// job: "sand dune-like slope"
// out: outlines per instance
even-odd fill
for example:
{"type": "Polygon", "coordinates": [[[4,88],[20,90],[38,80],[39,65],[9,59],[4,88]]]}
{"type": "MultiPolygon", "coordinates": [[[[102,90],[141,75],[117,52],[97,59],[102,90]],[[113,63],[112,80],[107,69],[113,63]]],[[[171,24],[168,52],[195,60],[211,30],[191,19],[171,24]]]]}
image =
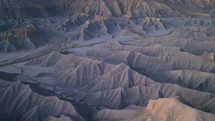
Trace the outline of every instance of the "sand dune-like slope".
{"type": "Polygon", "coordinates": [[[133,121],[158,121],[156,120],[163,121],[170,121],[168,120],[175,121],[199,121],[203,121],[208,120],[206,121],[211,121],[214,119],[214,115],[209,114],[198,110],[194,110],[194,109],[180,102],[178,99],[174,98],[161,98],[163,99],[154,100],[150,100],[146,108],[141,107],[133,106],[128,107],[122,110],[115,110],[105,109],[97,112],[92,116],[94,116],[93,120],[97,121],[114,120],[133,121]]]}
{"type": "Polygon", "coordinates": [[[0,98],[1,102],[0,113],[0,120],[4,121],[6,120],[19,121],[17,120],[24,121],[30,121],[28,120],[35,121],[41,120],[48,121],[57,120],[61,121],[66,120],[64,121],[86,120],[88,117],[88,110],[87,106],[85,107],[80,106],[80,107],[76,104],[71,103],[63,101],[53,96],[46,97],[33,92],[31,88],[27,85],[25,85],[18,81],[16,82],[9,82],[1,80],[0,83],[1,87],[0,90],[1,94],[0,98]]]}

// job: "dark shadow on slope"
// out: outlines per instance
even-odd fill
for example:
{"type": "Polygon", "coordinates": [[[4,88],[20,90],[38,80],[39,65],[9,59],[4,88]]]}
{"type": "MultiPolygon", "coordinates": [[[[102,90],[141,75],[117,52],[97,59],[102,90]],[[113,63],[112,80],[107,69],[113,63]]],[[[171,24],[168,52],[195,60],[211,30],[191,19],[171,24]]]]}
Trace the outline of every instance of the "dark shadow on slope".
{"type": "MultiPolygon", "coordinates": [[[[58,95],[58,98],[61,100],[69,102],[73,105],[75,109],[78,113],[83,115],[85,117],[89,117],[87,118],[89,121],[93,120],[91,118],[93,108],[92,110],[92,106],[91,108],[87,103],[76,102],[70,98],[66,97],[61,97],[63,96],[58,95]]],[[[77,119],[79,118],[77,117],[72,117],[77,119]]]]}
{"type": "Polygon", "coordinates": [[[133,67],[128,65],[131,69],[137,72],[142,75],[146,76],[146,77],[150,78],[149,75],[150,74],[147,74],[146,70],[142,68],[133,67]]]}
{"type": "Polygon", "coordinates": [[[11,73],[1,72],[0,70],[0,79],[8,81],[15,81],[16,77],[20,74],[16,73],[11,73]]]}
{"type": "Polygon", "coordinates": [[[3,113],[0,113],[0,121],[19,121],[21,117],[20,115],[16,115],[3,113]]]}
{"type": "Polygon", "coordinates": [[[24,84],[29,85],[33,92],[37,93],[44,96],[54,96],[54,92],[47,89],[42,88],[38,87],[41,85],[38,83],[31,83],[21,82],[24,84]]]}
{"type": "Polygon", "coordinates": [[[67,55],[71,54],[71,52],[63,50],[59,52],[61,53],[59,54],[67,55]]]}

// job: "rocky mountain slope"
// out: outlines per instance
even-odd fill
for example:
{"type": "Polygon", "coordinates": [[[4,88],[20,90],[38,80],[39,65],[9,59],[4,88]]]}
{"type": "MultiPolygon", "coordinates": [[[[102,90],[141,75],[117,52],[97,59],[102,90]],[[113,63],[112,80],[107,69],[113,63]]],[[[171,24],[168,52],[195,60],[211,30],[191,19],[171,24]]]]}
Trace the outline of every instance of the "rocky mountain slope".
{"type": "Polygon", "coordinates": [[[0,100],[0,120],[5,121],[124,121],[215,121],[215,55],[215,7],[215,2],[212,0],[192,0],[188,1],[180,0],[51,0],[47,1],[41,0],[1,0],[0,5],[0,100]]]}

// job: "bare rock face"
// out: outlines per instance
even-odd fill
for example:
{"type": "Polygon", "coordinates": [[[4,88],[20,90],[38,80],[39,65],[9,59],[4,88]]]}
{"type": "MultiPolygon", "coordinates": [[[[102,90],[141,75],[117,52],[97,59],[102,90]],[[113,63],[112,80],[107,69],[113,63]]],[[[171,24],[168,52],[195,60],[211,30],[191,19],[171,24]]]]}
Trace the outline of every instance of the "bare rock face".
{"type": "Polygon", "coordinates": [[[215,53],[204,53],[202,56],[211,60],[214,60],[215,59],[214,54],[215,53]]]}
{"type": "Polygon", "coordinates": [[[67,15],[67,14],[71,15],[75,13],[83,13],[91,15],[117,16],[138,17],[148,16],[165,17],[175,16],[188,15],[192,15],[199,14],[197,12],[201,13],[210,14],[210,10],[212,9],[215,4],[214,1],[196,0],[190,1],[176,0],[178,1],[164,0],[108,0],[91,0],[87,1],[83,0],[60,0],[62,1],[54,0],[47,1],[37,0],[30,1],[18,0],[19,1],[13,0],[8,1],[4,0],[0,3],[1,9],[1,17],[11,18],[16,17],[14,18],[27,17],[33,17],[50,16],[63,15],[61,14],[67,15]],[[173,6],[177,5],[177,7],[173,6]]]}
{"type": "Polygon", "coordinates": [[[187,1],[183,0],[1,0],[0,5],[0,121],[215,121],[215,63],[214,59],[215,47],[215,2],[212,0],[191,0],[187,1]]]}

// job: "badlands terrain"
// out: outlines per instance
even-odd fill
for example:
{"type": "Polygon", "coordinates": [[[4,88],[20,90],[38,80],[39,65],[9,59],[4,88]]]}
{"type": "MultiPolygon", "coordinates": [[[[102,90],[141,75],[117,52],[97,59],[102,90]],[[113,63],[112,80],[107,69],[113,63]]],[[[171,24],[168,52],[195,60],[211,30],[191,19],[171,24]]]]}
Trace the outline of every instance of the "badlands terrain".
{"type": "Polygon", "coordinates": [[[0,0],[0,121],[215,121],[215,6],[215,0],[0,0]]]}

